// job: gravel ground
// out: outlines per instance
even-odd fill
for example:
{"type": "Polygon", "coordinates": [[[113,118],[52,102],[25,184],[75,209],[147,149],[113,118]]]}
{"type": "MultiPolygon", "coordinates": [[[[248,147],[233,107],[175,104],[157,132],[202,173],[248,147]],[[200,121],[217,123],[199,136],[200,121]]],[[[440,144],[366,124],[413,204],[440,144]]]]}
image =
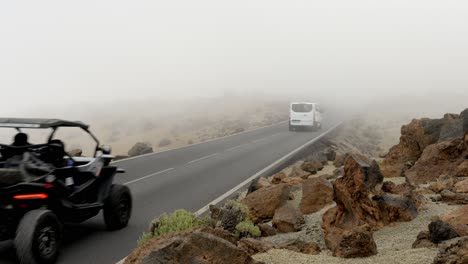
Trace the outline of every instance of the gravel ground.
{"type": "MultiPolygon", "coordinates": [[[[321,254],[317,255],[307,255],[284,250],[272,250],[266,253],[255,255],[253,259],[269,264],[279,264],[290,263],[303,264],[326,263],[358,263],[401,264],[405,263],[424,264],[432,262],[437,253],[437,248],[432,248],[412,249],[411,247],[417,236],[420,231],[425,230],[433,217],[442,215],[456,208],[456,206],[451,206],[441,203],[434,203],[427,196],[425,209],[419,213],[418,217],[411,222],[401,223],[386,227],[374,233],[374,238],[376,242],[379,253],[369,258],[345,259],[333,257],[329,250],[323,250],[321,254]]],[[[301,232],[289,234],[283,234],[268,238],[264,240],[275,242],[296,239],[316,242],[324,249],[323,234],[321,228],[321,217],[328,208],[311,215],[306,216],[306,221],[307,227],[301,232]]]]}

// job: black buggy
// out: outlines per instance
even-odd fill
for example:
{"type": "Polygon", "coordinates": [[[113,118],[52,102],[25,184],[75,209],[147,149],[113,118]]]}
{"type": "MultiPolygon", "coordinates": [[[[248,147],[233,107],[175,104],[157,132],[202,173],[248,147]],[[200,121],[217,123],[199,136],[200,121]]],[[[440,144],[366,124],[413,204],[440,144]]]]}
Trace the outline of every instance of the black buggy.
{"type": "Polygon", "coordinates": [[[90,132],[88,126],[80,122],[72,122],[54,119],[32,119],[0,118],[0,128],[16,129],[17,133],[14,144],[8,145],[0,144],[0,241],[12,240],[20,263],[31,264],[55,263],[58,255],[64,223],[80,223],[97,215],[102,208],[106,226],[110,230],[122,229],[127,226],[130,218],[132,206],[132,198],[128,186],[113,184],[114,174],[124,172],[111,164],[110,147],[100,146],[98,139],[90,132]],[[66,152],[64,142],[53,137],[61,127],[82,129],[92,137],[96,143],[93,158],[73,157],[66,152]],[[23,133],[23,129],[47,129],[51,131],[46,144],[31,144],[27,142],[27,135],[23,133]]]}

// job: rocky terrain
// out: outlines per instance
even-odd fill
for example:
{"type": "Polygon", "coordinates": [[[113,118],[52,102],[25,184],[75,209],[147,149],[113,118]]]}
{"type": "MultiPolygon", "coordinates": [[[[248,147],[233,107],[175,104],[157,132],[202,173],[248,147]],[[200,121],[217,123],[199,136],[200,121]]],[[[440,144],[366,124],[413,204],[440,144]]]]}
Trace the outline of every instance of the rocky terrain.
{"type": "Polygon", "coordinates": [[[402,127],[399,142],[388,150],[384,147],[390,142],[385,137],[385,127],[360,120],[352,120],[342,126],[339,130],[317,144],[316,148],[309,156],[276,174],[255,180],[246,191],[221,206],[211,206],[209,217],[198,217],[186,211],[177,211],[170,215],[164,215],[154,220],[148,232],[143,235],[138,249],[126,259],[126,263],[435,263],[468,263],[468,108],[460,114],[448,114],[440,119],[415,119],[402,127]]]}

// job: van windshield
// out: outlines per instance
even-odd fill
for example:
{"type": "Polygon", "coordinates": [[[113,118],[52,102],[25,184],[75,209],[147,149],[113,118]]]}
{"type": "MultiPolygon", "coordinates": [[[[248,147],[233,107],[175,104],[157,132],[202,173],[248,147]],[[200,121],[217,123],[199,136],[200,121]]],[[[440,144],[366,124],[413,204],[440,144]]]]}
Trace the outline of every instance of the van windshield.
{"type": "Polygon", "coordinates": [[[313,109],[313,105],[311,104],[293,104],[292,107],[292,111],[300,113],[311,112],[313,109]]]}

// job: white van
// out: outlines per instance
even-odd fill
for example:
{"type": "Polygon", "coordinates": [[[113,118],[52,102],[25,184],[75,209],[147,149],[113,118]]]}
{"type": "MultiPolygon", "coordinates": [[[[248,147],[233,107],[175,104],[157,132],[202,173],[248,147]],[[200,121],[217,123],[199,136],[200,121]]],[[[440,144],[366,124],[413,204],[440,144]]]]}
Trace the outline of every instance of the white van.
{"type": "Polygon", "coordinates": [[[293,131],[299,128],[311,129],[312,130],[320,129],[322,125],[322,120],[321,109],[317,103],[305,102],[293,102],[290,106],[290,111],[289,130],[293,131]]]}

